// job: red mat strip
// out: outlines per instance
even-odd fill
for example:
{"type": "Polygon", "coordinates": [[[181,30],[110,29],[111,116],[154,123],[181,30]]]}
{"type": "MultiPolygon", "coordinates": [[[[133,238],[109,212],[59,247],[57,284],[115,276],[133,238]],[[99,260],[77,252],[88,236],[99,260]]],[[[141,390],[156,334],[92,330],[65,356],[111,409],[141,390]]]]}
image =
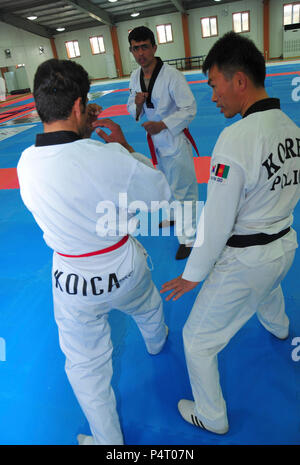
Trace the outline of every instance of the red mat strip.
{"type": "Polygon", "coordinates": [[[100,115],[99,118],[106,118],[116,116],[126,115],[130,115],[127,109],[127,105],[126,104],[123,104],[119,105],[115,105],[103,110],[100,115]]]}
{"type": "Polygon", "coordinates": [[[29,99],[33,98],[33,95],[31,94],[26,94],[25,96],[19,97],[9,97],[4,101],[0,103],[0,107],[7,106],[23,101],[29,99]]]}
{"type": "MultiPolygon", "coordinates": [[[[19,185],[16,168],[4,168],[0,170],[0,189],[18,189],[19,185]]],[[[196,175],[198,183],[207,183],[209,178],[210,168],[210,161],[211,157],[195,157],[194,160],[196,175]]]]}
{"type": "Polygon", "coordinates": [[[6,122],[7,121],[21,116],[29,113],[35,110],[35,105],[33,102],[25,105],[19,106],[17,108],[0,113],[0,123],[6,122]]]}
{"type": "Polygon", "coordinates": [[[19,185],[16,168],[6,168],[4,169],[0,169],[0,189],[18,189],[19,185]]]}

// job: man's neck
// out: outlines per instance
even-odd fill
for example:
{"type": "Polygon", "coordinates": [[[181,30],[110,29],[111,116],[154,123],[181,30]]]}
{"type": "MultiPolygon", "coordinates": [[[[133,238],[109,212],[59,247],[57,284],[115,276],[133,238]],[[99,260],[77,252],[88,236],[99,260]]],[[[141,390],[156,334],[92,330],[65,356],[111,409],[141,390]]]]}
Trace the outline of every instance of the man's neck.
{"type": "Polygon", "coordinates": [[[157,63],[157,59],[158,58],[154,57],[153,61],[146,67],[141,68],[143,69],[144,76],[146,79],[150,79],[152,75],[154,69],[155,69],[157,63]]]}
{"type": "Polygon", "coordinates": [[[60,131],[70,131],[74,132],[78,135],[78,130],[77,128],[71,121],[67,120],[59,120],[61,121],[57,121],[50,123],[45,123],[43,124],[45,133],[60,131]]]}
{"type": "Polygon", "coordinates": [[[257,102],[264,99],[269,98],[269,97],[264,87],[259,89],[254,89],[254,91],[247,95],[247,96],[245,100],[242,105],[242,109],[240,113],[242,117],[243,116],[249,108],[257,102]]]}

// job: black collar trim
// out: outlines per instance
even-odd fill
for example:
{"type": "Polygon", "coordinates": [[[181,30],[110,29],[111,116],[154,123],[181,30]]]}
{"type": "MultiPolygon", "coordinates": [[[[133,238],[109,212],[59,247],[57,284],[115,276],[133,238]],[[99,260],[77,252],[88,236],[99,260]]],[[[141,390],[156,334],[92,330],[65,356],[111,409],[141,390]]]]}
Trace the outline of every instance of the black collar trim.
{"type": "Polygon", "coordinates": [[[58,131],[46,133],[38,134],[36,136],[36,141],[35,146],[37,147],[53,145],[64,144],[76,141],[82,139],[79,135],[72,131],[65,131],[61,130],[63,131],[58,131]]]}
{"type": "Polygon", "coordinates": [[[274,109],[280,109],[280,100],[276,98],[267,98],[259,101],[258,101],[249,107],[243,116],[243,118],[244,118],[253,113],[274,109]]]}
{"type": "Polygon", "coordinates": [[[151,96],[154,85],[157,77],[164,63],[163,62],[160,57],[156,57],[157,62],[152,74],[149,82],[148,91],[145,85],[144,78],[144,73],[142,69],[142,67],[140,71],[140,84],[142,92],[148,92],[148,96],[146,100],[146,104],[147,108],[154,108],[154,106],[152,102],[151,101],[151,96]]]}

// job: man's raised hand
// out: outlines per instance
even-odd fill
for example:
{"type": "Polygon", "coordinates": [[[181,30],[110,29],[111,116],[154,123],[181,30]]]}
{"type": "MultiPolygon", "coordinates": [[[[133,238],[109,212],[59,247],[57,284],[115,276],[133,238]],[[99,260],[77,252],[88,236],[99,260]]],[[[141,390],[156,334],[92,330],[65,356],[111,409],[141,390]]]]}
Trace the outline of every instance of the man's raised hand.
{"type": "Polygon", "coordinates": [[[93,123],[93,127],[96,128],[96,131],[100,138],[101,138],[107,143],[111,143],[113,142],[121,144],[124,147],[130,152],[134,152],[133,148],[129,145],[125,137],[121,128],[118,124],[107,118],[103,118],[93,123]],[[110,130],[110,134],[99,128],[106,128],[110,130]]]}

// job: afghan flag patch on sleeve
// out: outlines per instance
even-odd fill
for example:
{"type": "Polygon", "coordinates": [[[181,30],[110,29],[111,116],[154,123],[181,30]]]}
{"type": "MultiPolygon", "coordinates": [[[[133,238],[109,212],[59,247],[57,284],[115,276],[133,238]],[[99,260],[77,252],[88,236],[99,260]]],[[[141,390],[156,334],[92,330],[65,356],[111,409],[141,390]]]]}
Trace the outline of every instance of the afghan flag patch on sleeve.
{"type": "Polygon", "coordinates": [[[212,166],[212,170],[211,177],[210,179],[218,182],[223,182],[227,179],[230,168],[230,166],[223,164],[217,164],[212,166]]]}

